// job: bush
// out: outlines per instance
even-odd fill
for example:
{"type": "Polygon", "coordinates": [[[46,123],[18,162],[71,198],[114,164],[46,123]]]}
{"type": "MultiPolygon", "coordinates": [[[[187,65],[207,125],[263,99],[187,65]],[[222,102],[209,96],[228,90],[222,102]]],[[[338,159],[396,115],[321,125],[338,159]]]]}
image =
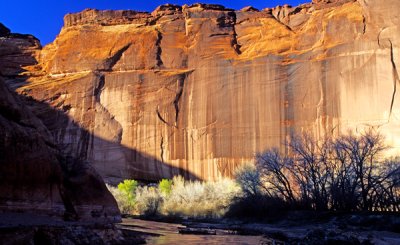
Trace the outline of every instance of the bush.
{"type": "Polygon", "coordinates": [[[170,195],[164,200],[163,210],[162,212],[166,215],[182,217],[203,218],[220,218],[225,214],[234,197],[240,194],[240,187],[233,181],[228,179],[224,179],[214,182],[185,181],[182,177],[174,177],[170,195]]]}
{"type": "Polygon", "coordinates": [[[138,187],[136,191],[136,209],[138,213],[138,214],[146,216],[154,216],[159,214],[160,212],[161,206],[163,202],[163,198],[158,188],[145,186],[143,187],[138,187]]]}
{"type": "Polygon", "coordinates": [[[118,185],[118,189],[114,187],[107,186],[116,199],[122,213],[137,214],[147,216],[162,215],[180,217],[203,218],[219,218],[223,216],[235,197],[242,196],[240,187],[232,180],[224,179],[214,182],[186,181],[181,176],[177,176],[170,180],[161,180],[158,186],[151,186],[137,187],[137,181],[126,180],[118,185]],[[134,195],[131,190],[136,190],[134,195]]]}
{"type": "Polygon", "coordinates": [[[134,214],[135,210],[135,203],[130,200],[129,201],[128,195],[124,192],[121,191],[117,188],[107,184],[108,185],[106,185],[111,194],[113,195],[116,200],[121,213],[126,214],[134,214]]]}
{"type": "Polygon", "coordinates": [[[230,206],[226,216],[231,218],[252,219],[263,219],[266,217],[273,217],[282,215],[284,210],[285,211],[289,209],[288,203],[282,198],[269,195],[261,179],[260,171],[253,165],[249,164],[242,166],[235,171],[235,180],[242,189],[243,195],[236,197],[230,206]]]}
{"type": "Polygon", "coordinates": [[[173,184],[172,180],[166,179],[162,179],[159,183],[158,187],[160,192],[164,195],[167,196],[169,196],[172,190],[172,184],[173,184]]]}
{"type": "Polygon", "coordinates": [[[262,183],[261,185],[260,175],[254,165],[247,164],[242,166],[235,171],[235,179],[238,184],[241,188],[243,192],[246,196],[257,196],[261,195],[261,189],[262,183]]]}
{"type": "Polygon", "coordinates": [[[247,219],[256,220],[262,220],[266,218],[273,218],[278,217],[285,214],[285,212],[289,210],[290,207],[288,205],[283,199],[275,197],[271,197],[266,195],[253,195],[249,196],[244,196],[236,198],[235,199],[230,206],[228,212],[226,213],[226,217],[231,218],[247,219]]]}
{"type": "Polygon", "coordinates": [[[131,179],[127,179],[122,182],[117,185],[119,186],[117,186],[120,191],[127,193],[131,193],[137,188],[138,184],[139,183],[135,180],[131,179]]]}
{"type": "Polygon", "coordinates": [[[138,185],[138,182],[134,180],[129,179],[127,180],[122,181],[124,182],[118,184],[117,189],[110,190],[110,191],[114,196],[122,213],[133,214],[135,211],[135,191],[138,185]]]}
{"type": "Polygon", "coordinates": [[[135,197],[135,191],[138,185],[138,182],[134,180],[130,179],[126,179],[128,180],[125,180],[121,183],[118,184],[118,190],[125,194],[130,202],[134,203],[135,197]]]}

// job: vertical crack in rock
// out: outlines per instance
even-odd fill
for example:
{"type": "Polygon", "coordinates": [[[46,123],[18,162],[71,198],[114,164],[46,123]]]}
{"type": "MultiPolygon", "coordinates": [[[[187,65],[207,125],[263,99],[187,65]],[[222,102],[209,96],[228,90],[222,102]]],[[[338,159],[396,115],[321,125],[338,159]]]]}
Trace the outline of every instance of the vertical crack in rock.
{"type": "Polygon", "coordinates": [[[160,154],[161,162],[164,163],[164,138],[161,134],[160,150],[160,154]]]}
{"type": "Polygon", "coordinates": [[[363,29],[362,34],[365,34],[366,32],[366,18],[363,14],[363,29]]]}
{"type": "Polygon", "coordinates": [[[165,120],[161,114],[160,110],[159,105],[157,105],[156,112],[159,119],[161,121],[168,126],[178,128],[178,122],[180,111],[180,104],[179,104],[183,94],[185,85],[185,81],[187,77],[187,73],[183,73],[185,74],[180,74],[176,82],[177,84],[177,88],[174,100],[173,99],[172,105],[174,106],[175,112],[175,120],[173,124],[168,122],[169,121],[165,120]]]}
{"type": "Polygon", "coordinates": [[[231,35],[231,41],[230,45],[234,50],[236,54],[241,54],[240,47],[237,40],[237,34],[235,28],[237,17],[235,12],[233,11],[229,11],[231,12],[227,12],[227,14],[221,17],[216,20],[217,22],[218,27],[223,29],[228,28],[232,30],[227,33],[213,34],[210,36],[225,35],[231,35]]]}
{"type": "Polygon", "coordinates": [[[241,49],[240,51],[241,46],[238,42],[238,40],[237,36],[238,36],[236,32],[236,23],[237,19],[235,11],[234,13],[233,11],[234,15],[234,22],[232,26],[233,30],[233,35],[231,43],[231,45],[236,53],[236,54],[240,55],[241,53],[241,49]]]}
{"type": "Polygon", "coordinates": [[[185,80],[186,76],[186,74],[184,74],[180,76],[177,81],[178,89],[175,98],[173,102],[175,109],[175,127],[178,127],[178,119],[180,110],[179,105],[179,103],[183,93],[185,80]]]}
{"type": "Polygon", "coordinates": [[[158,64],[156,64],[158,68],[160,68],[164,66],[161,56],[162,54],[161,42],[163,37],[161,32],[158,29],[157,31],[157,36],[156,45],[155,43],[157,50],[156,57],[157,63],[158,64]]]}
{"type": "Polygon", "coordinates": [[[93,136],[92,132],[90,132],[87,130],[82,128],[78,130],[80,131],[80,133],[78,142],[77,147],[77,155],[78,159],[87,159],[89,155],[89,146],[91,146],[91,143],[89,143],[93,140],[93,136]]]}
{"type": "Polygon", "coordinates": [[[381,34],[388,28],[384,27],[379,31],[377,39],[379,47],[384,48],[390,48],[390,61],[392,65],[393,86],[393,90],[388,119],[387,123],[389,123],[392,115],[395,98],[397,91],[397,82],[400,82],[399,74],[398,73],[396,63],[394,59],[394,51],[393,44],[390,38],[384,39],[385,41],[387,40],[389,44],[389,47],[388,47],[382,43],[381,34]]]}
{"type": "Polygon", "coordinates": [[[99,103],[100,103],[100,99],[101,93],[105,85],[105,78],[103,74],[96,74],[98,77],[98,85],[95,87],[94,92],[95,101],[99,103]]]}
{"type": "Polygon", "coordinates": [[[394,86],[391,103],[390,108],[389,116],[388,121],[390,121],[392,114],[395,98],[395,97],[397,90],[397,83],[399,80],[399,75],[397,69],[396,64],[394,60],[394,55],[393,44],[391,40],[389,38],[390,48],[390,56],[393,69],[393,80],[394,84],[392,85],[394,86]]]}
{"type": "Polygon", "coordinates": [[[106,59],[105,64],[105,68],[103,68],[107,71],[111,71],[112,69],[115,65],[121,58],[123,54],[131,45],[131,43],[129,43],[117,51],[115,54],[110,57],[106,59]]]}
{"type": "Polygon", "coordinates": [[[161,121],[168,126],[173,126],[167,122],[161,115],[159,108],[159,105],[157,105],[156,111],[157,115],[160,120],[161,121]]]}

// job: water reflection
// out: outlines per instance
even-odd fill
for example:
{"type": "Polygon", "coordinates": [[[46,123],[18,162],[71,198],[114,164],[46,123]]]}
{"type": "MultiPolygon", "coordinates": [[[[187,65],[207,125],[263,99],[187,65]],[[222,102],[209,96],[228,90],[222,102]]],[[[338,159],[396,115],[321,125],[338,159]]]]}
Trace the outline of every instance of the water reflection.
{"type": "Polygon", "coordinates": [[[208,244],[212,245],[231,244],[251,245],[258,244],[269,244],[262,236],[251,236],[231,235],[226,232],[222,231],[217,231],[217,235],[184,235],[178,233],[178,227],[184,227],[183,225],[159,222],[148,221],[133,219],[123,219],[123,225],[127,228],[137,231],[149,233],[157,234],[161,236],[148,236],[148,239],[146,239],[147,244],[156,244],[160,245],[165,244],[182,244],[186,245],[193,244],[208,244]]]}

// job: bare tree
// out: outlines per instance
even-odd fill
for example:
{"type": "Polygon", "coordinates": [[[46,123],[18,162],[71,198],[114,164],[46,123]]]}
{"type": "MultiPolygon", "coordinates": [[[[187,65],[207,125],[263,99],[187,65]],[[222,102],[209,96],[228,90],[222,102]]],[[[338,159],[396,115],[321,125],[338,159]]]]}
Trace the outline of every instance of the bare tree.
{"type": "Polygon", "coordinates": [[[289,167],[293,165],[291,158],[281,157],[277,149],[271,149],[262,154],[256,155],[257,163],[257,167],[262,177],[261,181],[264,181],[264,187],[269,196],[280,196],[284,198],[287,202],[291,203],[295,203],[295,195],[288,177],[287,174],[289,171],[289,167]]]}
{"type": "Polygon", "coordinates": [[[372,211],[400,211],[400,161],[395,160],[389,161],[381,161],[382,154],[387,148],[384,144],[384,138],[378,133],[370,130],[357,136],[351,133],[339,137],[335,139],[328,138],[317,140],[308,135],[293,136],[287,144],[289,151],[288,155],[281,155],[277,149],[268,150],[264,153],[256,156],[256,165],[267,196],[279,197],[292,204],[296,203],[315,210],[334,210],[353,211],[357,210],[372,211]]]}
{"type": "Polygon", "coordinates": [[[372,200],[374,210],[385,211],[389,211],[400,212],[400,166],[399,159],[393,159],[387,161],[382,164],[378,170],[379,171],[377,176],[374,180],[375,182],[373,186],[373,193],[369,196],[372,200]]]}
{"type": "Polygon", "coordinates": [[[351,162],[349,156],[344,149],[343,144],[337,141],[331,143],[332,155],[330,161],[332,172],[330,176],[329,187],[331,198],[331,209],[334,210],[352,211],[357,209],[358,197],[356,196],[357,180],[355,177],[355,171],[349,163],[351,162]]]}
{"type": "Polygon", "coordinates": [[[350,176],[358,181],[354,182],[352,188],[358,188],[359,190],[352,190],[352,192],[357,191],[360,193],[361,199],[361,210],[371,210],[372,208],[371,198],[369,198],[370,193],[373,189],[376,182],[376,176],[374,176],[374,170],[377,166],[380,154],[386,149],[383,142],[383,137],[378,133],[374,133],[373,131],[369,130],[358,137],[349,132],[349,134],[338,138],[335,143],[348,157],[349,162],[348,167],[354,171],[355,176],[350,176]]]}
{"type": "Polygon", "coordinates": [[[292,155],[293,161],[290,170],[300,186],[303,194],[302,196],[303,202],[309,203],[316,210],[328,210],[328,194],[327,187],[330,173],[331,173],[329,161],[329,139],[324,139],[320,141],[317,141],[308,135],[305,134],[301,137],[292,136],[288,145],[292,155]]]}
{"type": "Polygon", "coordinates": [[[247,164],[246,164],[235,171],[235,179],[241,187],[243,191],[246,196],[256,196],[261,195],[261,191],[260,188],[261,186],[260,175],[259,173],[253,165],[247,164]]]}

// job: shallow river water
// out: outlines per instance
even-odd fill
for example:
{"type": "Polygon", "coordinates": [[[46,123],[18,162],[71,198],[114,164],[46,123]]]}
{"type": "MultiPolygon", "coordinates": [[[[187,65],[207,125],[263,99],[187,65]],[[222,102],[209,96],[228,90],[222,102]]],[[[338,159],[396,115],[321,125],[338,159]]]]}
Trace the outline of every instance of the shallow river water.
{"type": "Polygon", "coordinates": [[[187,245],[196,244],[213,244],[217,245],[230,244],[247,244],[251,245],[264,244],[269,244],[262,236],[247,236],[228,234],[228,231],[217,230],[217,235],[200,235],[178,234],[178,227],[185,227],[179,224],[175,224],[159,222],[147,221],[135,219],[123,219],[123,226],[128,229],[137,231],[142,232],[156,234],[160,236],[149,236],[146,240],[147,244],[183,244],[187,245]]]}

